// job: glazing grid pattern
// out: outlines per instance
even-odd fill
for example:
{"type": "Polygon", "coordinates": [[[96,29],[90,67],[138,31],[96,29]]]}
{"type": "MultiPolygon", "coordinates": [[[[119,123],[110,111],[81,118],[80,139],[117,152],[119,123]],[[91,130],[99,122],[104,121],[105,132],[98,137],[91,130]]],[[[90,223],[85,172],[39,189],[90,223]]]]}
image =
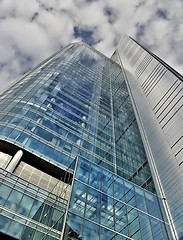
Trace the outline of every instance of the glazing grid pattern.
{"type": "Polygon", "coordinates": [[[117,174],[150,191],[155,192],[146,156],[129,96],[120,67],[112,61],[100,55],[81,44],[71,44],[52,58],[45,62],[12,86],[1,97],[0,131],[1,139],[17,145],[62,168],[67,168],[74,159],[82,159],[82,165],[80,161],[74,182],[70,207],[68,215],[64,239],[69,239],[69,230],[74,233],[76,225],[78,239],[88,240],[93,239],[153,239],[162,239],[167,237],[165,226],[160,210],[162,206],[158,201],[156,196],[115,175],[117,174]],[[90,164],[88,160],[97,164],[90,164]],[[82,168],[86,168],[83,174],[82,168]]]}
{"type": "Polygon", "coordinates": [[[93,239],[100,240],[109,239],[107,240],[130,239],[152,239],[157,240],[170,239],[165,225],[169,225],[163,221],[162,200],[152,193],[143,189],[104,169],[82,158],[79,159],[74,182],[69,211],[67,218],[67,222],[65,230],[64,240],[75,238],[74,239],[80,239],[88,240],[93,239]]]}
{"type": "Polygon", "coordinates": [[[152,181],[149,168],[140,135],[122,73],[119,66],[113,62],[91,50],[85,46],[78,44],[71,44],[52,58],[45,62],[23,78],[6,91],[1,95],[0,134],[2,139],[17,145],[63,168],[70,165],[74,158],[80,155],[112,171],[116,172],[120,175],[153,192],[155,191],[152,181]]]}
{"type": "Polygon", "coordinates": [[[67,201],[59,196],[57,196],[34,185],[0,168],[0,231],[22,240],[36,239],[40,239],[46,235],[48,240],[60,239],[61,232],[63,224],[63,220],[67,204],[67,201]]]}

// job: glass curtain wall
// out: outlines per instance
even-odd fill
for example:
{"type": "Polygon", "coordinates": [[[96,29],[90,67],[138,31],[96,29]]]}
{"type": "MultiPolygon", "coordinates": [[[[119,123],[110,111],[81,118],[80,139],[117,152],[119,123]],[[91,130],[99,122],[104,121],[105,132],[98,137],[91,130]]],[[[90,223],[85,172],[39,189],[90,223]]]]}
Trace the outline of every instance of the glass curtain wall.
{"type": "Polygon", "coordinates": [[[108,239],[146,239],[151,236],[155,239],[168,238],[166,227],[166,222],[161,213],[161,203],[157,197],[150,170],[131,102],[121,69],[119,65],[88,46],[77,43],[70,45],[45,61],[5,91],[0,97],[1,104],[0,109],[0,139],[15,145],[62,169],[67,169],[76,158],[78,162],[76,172],[72,169],[75,177],[73,183],[70,204],[66,211],[67,217],[63,239],[103,239],[108,233],[108,239]]]}
{"type": "Polygon", "coordinates": [[[1,139],[15,144],[61,167],[69,166],[75,157],[79,155],[83,156],[99,165],[117,173],[122,176],[133,181],[137,184],[142,185],[154,192],[153,184],[147,185],[151,180],[146,157],[128,93],[120,67],[114,62],[82,45],[76,44],[69,46],[49,60],[44,63],[11,87],[1,96],[0,119],[1,139]]]}

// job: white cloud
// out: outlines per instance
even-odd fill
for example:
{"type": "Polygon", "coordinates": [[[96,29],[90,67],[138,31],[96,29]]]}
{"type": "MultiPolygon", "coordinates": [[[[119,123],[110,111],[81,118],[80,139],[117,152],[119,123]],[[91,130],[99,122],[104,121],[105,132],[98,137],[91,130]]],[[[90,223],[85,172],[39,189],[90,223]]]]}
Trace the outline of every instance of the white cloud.
{"type": "Polygon", "coordinates": [[[1,34],[0,39],[10,46],[13,47],[21,52],[25,54],[29,54],[34,57],[38,59],[40,54],[43,54],[43,49],[45,52],[45,50],[50,48],[50,43],[48,40],[47,33],[36,23],[32,23],[26,20],[20,19],[9,18],[7,19],[6,19],[0,23],[1,34]],[[8,30],[11,29],[11,31],[8,30]]]}
{"type": "Polygon", "coordinates": [[[73,39],[73,28],[74,26],[72,21],[67,14],[64,13],[64,11],[61,15],[59,12],[52,13],[44,10],[42,10],[39,14],[36,19],[36,21],[38,24],[44,31],[50,43],[54,48],[54,44],[57,48],[59,45],[63,45],[61,46],[68,44],[71,39],[73,39]]]}
{"type": "Polygon", "coordinates": [[[84,30],[93,31],[92,35],[96,48],[103,53],[110,56],[121,36],[126,33],[134,38],[138,37],[141,43],[147,46],[151,46],[152,51],[182,73],[181,64],[183,52],[181,52],[183,39],[181,31],[182,2],[179,0],[165,0],[167,1],[151,0],[146,1],[140,0],[131,1],[121,0],[102,0],[98,1],[74,0],[64,0],[60,1],[56,0],[17,0],[0,0],[0,81],[4,86],[10,83],[14,79],[21,75],[25,71],[37,64],[45,58],[70,42],[75,41],[74,36],[74,27],[77,26],[84,30]]]}
{"type": "Polygon", "coordinates": [[[144,24],[145,28],[144,35],[140,39],[141,43],[146,46],[151,46],[153,49],[149,49],[156,54],[165,61],[181,73],[183,73],[182,63],[183,61],[183,39],[182,24],[181,20],[182,16],[182,1],[169,0],[165,1],[152,0],[150,1],[146,1],[144,5],[139,8],[137,12],[137,18],[141,19],[141,24],[144,24]],[[163,12],[165,14],[156,14],[159,12],[163,12]]]}
{"type": "MultiPolygon", "coordinates": [[[[4,18],[6,19],[10,18],[26,20],[30,20],[31,18],[35,13],[39,11],[39,5],[37,1],[17,0],[19,1],[9,0],[4,0],[0,1],[0,18],[4,18]]],[[[11,29],[10,27],[9,32],[11,29]]],[[[22,27],[20,26],[19,26],[20,28],[22,27]]],[[[2,19],[1,20],[2,22],[2,19]]]]}

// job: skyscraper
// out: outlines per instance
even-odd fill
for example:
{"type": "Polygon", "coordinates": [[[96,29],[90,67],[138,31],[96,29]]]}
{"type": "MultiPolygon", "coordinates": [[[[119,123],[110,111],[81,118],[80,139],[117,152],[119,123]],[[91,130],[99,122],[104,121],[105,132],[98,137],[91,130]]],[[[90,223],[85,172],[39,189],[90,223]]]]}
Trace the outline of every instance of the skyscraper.
{"type": "Polygon", "coordinates": [[[0,231],[4,239],[65,239],[99,240],[106,239],[176,239],[181,238],[183,230],[183,208],[181,198],[183,194],[181,179],[182,175],[182,165],[181,99],[182,81],[180,76],[168,66],[129,37],[125,37],[119,44],[110,60],[99,52],[84,43],[72,43],[47,59],[11,86],[0,96],[1,101],[0,112],[0,160],[1,167],[0,204],[0,231]]]}

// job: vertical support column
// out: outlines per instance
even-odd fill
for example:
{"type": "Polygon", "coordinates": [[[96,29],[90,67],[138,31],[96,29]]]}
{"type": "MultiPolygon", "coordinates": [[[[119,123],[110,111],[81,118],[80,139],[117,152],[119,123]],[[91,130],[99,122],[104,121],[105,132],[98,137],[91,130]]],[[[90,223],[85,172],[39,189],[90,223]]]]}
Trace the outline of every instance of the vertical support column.
{"type": "Polygon", "coordinates": [[[116,147],[115,132],[115,128],[114,113],[113,98],[113,94],[112,83],[110,71],[111,70],[110,65],[109,63],[109,77],[110,75],[109,79],[110,93],[111,111],[111,121],[112,129],[113,145],[113,152],[114,156],[113,160],[114,168],[114,173],[117,174],[117,170],[116,155],[116,147]]]}
{"type": "Polygon", "coordinates": [[[12,173],[13,173],[19,162],[23,155],[23,151],[21,150],[17,151],[17,152],[11,160],[6,168],[6,170],[12,173]]]}
{"type": "Polygon", "coordinates": [[[72,180],[70,192],[70,196],[67,203],[66,211],[64,217],[62,231],[61,235],[60,240],[63,240],[64,235],[66,227],[67,220],[67,216],[69,211],[69,207],[71,199],[73,186],[74,184],[75,177],[78,164],[79,159],[78,155],[73,162],[75,161],[75,165],[74,172],[72,180]]]}

